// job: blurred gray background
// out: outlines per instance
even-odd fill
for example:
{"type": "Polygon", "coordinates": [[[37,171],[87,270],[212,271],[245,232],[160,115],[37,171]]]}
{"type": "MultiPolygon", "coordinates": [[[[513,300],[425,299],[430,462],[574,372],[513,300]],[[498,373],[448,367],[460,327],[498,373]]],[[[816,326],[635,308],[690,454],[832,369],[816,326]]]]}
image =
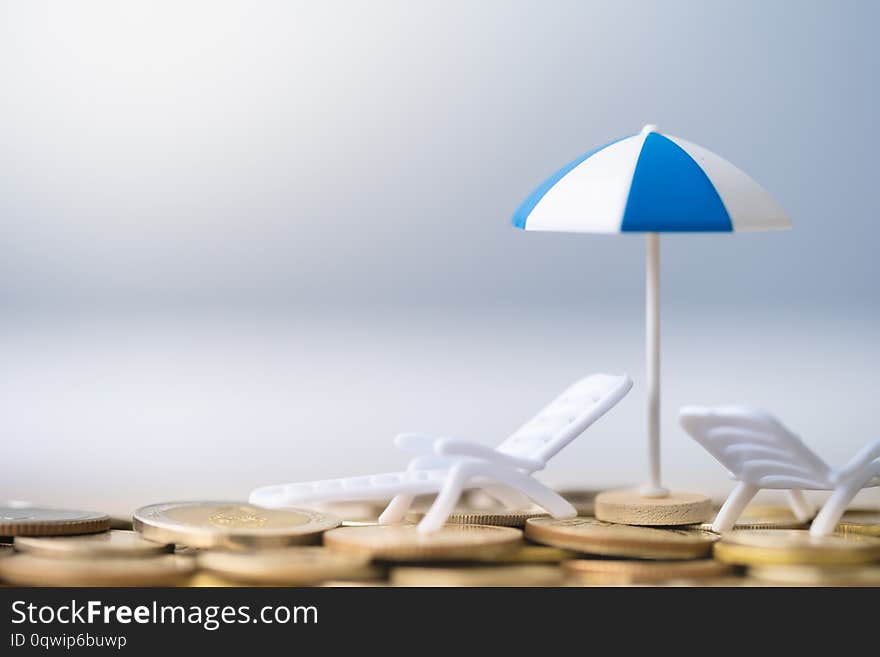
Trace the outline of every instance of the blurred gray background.
{"type": "Polygon", "coordinates": [[[624,403],[555,460],[544,477],[552,483],[589,487],[639,483],[644,473],[643,238],[522,233],[509,226],[511,212],[548,175],[580,153],[648,124],[708,147],[738,165],[774,194],[793,219],[794,231],[739,235],[670,235],[663,240],[664,464],[668,484],[723,495],[730,485],[720,467],[675,426],[675,409],[685,403],[754,403],[774,411],[835,465],[878,436],[878,346],[876,132],[879,4],[866,2],[635,2],[0,2],[0,429],[4,468],[0,497],[91,506],[122,514],[139,504],[183,497],[243,497],[253,485],[396,468],[405,461],[390,445],[401,429],[446,432],[495,444],[572,380],[592,371],[630,371],[637,385],[624,403]]]}

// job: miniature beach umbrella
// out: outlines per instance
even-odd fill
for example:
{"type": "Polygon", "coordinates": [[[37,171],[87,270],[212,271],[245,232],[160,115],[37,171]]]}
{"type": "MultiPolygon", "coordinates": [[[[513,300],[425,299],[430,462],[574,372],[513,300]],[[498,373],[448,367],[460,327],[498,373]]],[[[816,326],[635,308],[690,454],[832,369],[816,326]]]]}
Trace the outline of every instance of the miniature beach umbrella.
{"type": "Polygon", "coordinates": [[[701,146],[659,132],[656,126],[648,125],[637,135],[625,137],[583,155],[551,176],[532,193],[514,214],[513,225],[524,230],[589,233],[621,233],[638,232],[646,234],[646,288],[647,426],[650,470],[648,483],[637,492],[617,491],[603,494],[605,505],[597,498],[597,518],[604,509],[605,520],[636,524],[684,524],[704,521],[711,512],[709,500],[696,494],[670,493],[662,486],[660,469],[659,232],[728,232],[790,228],[790,222],[781,207],[755,181],[727,161],[701,146]]]}

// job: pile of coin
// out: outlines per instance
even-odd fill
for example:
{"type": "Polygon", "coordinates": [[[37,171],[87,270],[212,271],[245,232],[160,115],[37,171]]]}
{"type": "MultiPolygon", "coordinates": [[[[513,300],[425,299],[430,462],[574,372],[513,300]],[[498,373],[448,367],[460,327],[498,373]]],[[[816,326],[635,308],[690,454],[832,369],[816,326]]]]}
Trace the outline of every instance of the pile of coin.
{"type": "Polygon", "coordinates": [[[425,504],[399,524],[379,525],[380,504],[336,504],[317,509],[269,510],[234,501],[174,502],[150,505],[134,511],[131,522],[99,513],[16,505],[0,506],[0,581],[8,585],[65,586],[423,586],[484,587],[509,586],[880,586],[880,510],[850,510],[833,536],[817,539],[784,507],[750,506],[733,531],[720,536],[708,526],[642,527],[598,521],[590,512],[594,491],[563,491],[579,507],[579,517],[555,520],[536,507],[511,512],[485,500],[467,497],[439,532],[423,535],[416,529],[425,504]]]}

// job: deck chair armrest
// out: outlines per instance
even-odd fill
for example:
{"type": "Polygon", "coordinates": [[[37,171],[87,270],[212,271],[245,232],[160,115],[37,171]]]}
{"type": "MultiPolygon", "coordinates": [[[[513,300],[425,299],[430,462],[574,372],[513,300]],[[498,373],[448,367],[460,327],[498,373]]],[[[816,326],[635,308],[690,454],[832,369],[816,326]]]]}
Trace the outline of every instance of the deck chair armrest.
{"type": "Polygon", "coordinates": [[[877,458],[880,458],[880,438],[866,445],[843,467],[833,473],[831,477],[832,482],[836,485],[841,483],[854,475],[859,471],[864,469],[877,458]]]}
{"type": "Polygon", "coordinates": [[[420,433],[409,432],[398,434],[394,439],[394,443],[397,448],[405,451],[417,454],[429,454],[434,452],[434,445],[437,439],[437,436],[420,433]]]}
{"type": "Polygon", "coordinates": [[[438,455],[447,456],[462,456],[476,458],[500,465],[526,470],[531,472],[543,469],[544,463],[536,460],[510,455],[478,443],[459,439],[441,438],[435,441],[434,450],[438,455]]]}

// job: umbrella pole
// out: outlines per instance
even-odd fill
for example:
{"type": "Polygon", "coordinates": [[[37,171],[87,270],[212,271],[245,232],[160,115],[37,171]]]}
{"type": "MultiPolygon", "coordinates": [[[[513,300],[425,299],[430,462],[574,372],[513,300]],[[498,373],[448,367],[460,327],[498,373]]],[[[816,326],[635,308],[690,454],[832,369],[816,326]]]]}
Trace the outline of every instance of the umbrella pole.
{"type": "Polygon", "coordinates": [[[648,484],[642,488],[642,494],[647,497],[665,497],[669,493],[661,484],[660,459],[660,300],[659,233],[647,233],[646,238],[646,367],[647,389],[647,423],[649,470],[650,478],[648,484]]]}

